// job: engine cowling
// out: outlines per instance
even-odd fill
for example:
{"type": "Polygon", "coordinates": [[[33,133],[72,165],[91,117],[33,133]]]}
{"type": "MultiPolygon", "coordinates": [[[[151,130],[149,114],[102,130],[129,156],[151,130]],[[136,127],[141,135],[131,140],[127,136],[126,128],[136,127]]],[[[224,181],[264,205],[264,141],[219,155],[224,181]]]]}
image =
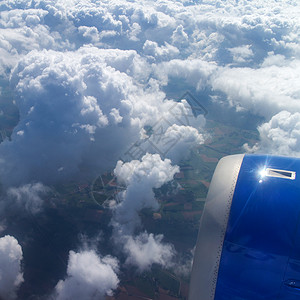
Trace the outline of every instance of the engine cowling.
{"type": "Polygon", "coordinates": [[[193,265],[190,288],[189,300],[234,300],[247,299],[251,300],[270,299],[299,299],[300,295],[300,178],[300,159],[284,157],[260,155],[233,155],[222,158],[219,162],[213,176],[201,220],[193,265]]]}

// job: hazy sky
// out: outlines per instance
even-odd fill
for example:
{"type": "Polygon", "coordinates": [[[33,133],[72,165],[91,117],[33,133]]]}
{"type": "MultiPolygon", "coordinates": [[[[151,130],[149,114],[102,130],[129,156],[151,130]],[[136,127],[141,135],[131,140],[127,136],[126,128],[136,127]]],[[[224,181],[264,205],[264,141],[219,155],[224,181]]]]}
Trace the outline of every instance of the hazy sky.
{"type": "MultiPolygon", "coordinates": [[[[13,132],[11,141],[5,140],[0,146],[0,177],[4,187],[1,203],[13,202],[34,214],[42,210],[43,196],[49,190],[48,185],[80,176],[93,177],[113,168],[118,179],[124,182],[126,189],[119,196],[121,203],[113,209],[114,242],[127,254],[126,264],[135,265],[140,271],[149,268],[153,263],[170,264],[175,253],[173,245],[163,243],[163,236],[137,230],[139,221],[138,212],[145,207],[155,208],[157,204],[152,190],[171,180],[178,169],[176,165],[186,154],[188,149],[205,141],[205,118],[201,115],[195,117],[186,101],[177,102],[167,97],[163,91],[166,86],[178,85],[191,87],[200,93],[205,90],[214,105],[226,105],[235,109],[234,119],[246,112],[262,117],[264,121],[258,128],[260,140],[256,145],[245,145],[241,151],[260,152],[296,156],[300,155],[300,4],[298,0],[243,0],[163,1],[32,0],[1,0],[0,5],[0,76],[10,83],[21,118],[13,132]],[[149,126],[162,130],[159,140],[154,136],[145,143],[149,126]],[[140,150],[130,148],[134,142],[139,142],[140,150]],[[154,255],[152,260],[144,260],[150,252],[154,255]]],[[[98,299],[118,286],[118,258],[104,257],[91,248],[77,253],[70,249],[66,278],[58,283],[52,297],[66,300],[73,293],[83,266],[94,265],[95,282],[101,281],[100,270],[104,270],[110,280],[98,288],[93,282],[83,282],[82,299],[98,299]]],[[[20,267],[22,251],[17,241],[9,235],[0,239],[1,258],[10,252],[17,253],[10,283],[3,282],[8,265],[0,262],[0,295],[9,295],[13,299],[16,291],[23,279],[20,267]]]]}

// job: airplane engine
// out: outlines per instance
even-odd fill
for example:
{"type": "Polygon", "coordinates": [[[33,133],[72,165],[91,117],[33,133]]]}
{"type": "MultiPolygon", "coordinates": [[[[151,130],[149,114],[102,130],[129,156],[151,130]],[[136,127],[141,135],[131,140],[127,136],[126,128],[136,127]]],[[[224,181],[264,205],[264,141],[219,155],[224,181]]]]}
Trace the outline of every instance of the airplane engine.
{"type": "Polygon", "coordinates": [[[222,158],[219,162],[213,176],[201,220],[193,265],[190,288],[189,300],[234,300],[247,299],[251,300],[300,299],[300,175],[300,159],[276,156],[258,155],[233,155],[222,158]]]}

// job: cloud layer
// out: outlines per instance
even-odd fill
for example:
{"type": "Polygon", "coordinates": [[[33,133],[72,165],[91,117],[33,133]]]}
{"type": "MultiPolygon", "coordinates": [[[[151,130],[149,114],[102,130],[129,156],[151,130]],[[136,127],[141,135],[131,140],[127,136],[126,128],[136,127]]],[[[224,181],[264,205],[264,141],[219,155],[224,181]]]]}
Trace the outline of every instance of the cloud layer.
{"type": "MultiPolygon", "coordinates": [[[[68,175],[91,164],[86,158],[91,152],[97,152],[97,136],[106,137],[108,129],[113,130],[115,126],[123,126],[129,137],[138,137],[138,132],[151,116],[155,122],[159,114],[154,109],[160,102],[152,100],[157,98],[164,99],[159,88],[173,82],[182,81],[198,90],[209,89],[214,93],[222,93],[222,99],[239,110],[246,110],[264,117],[268,123],[275,114],[285,110],[292,113],[299,111],[299,90],[296,84],[299,80],[299,56],[300,52],[297,17],[300,9],[296,1],[285,2],[272,0],[251,2],[213,1],[202,1],[200,5],[184,1],[78,1],[5,1],[1,4],[0,49],[6,59],[0,63],[3,74],[21,60],[12,77],[13,86],[17,89],[17,97],[36,94],[36,98],[55,99],[62,104],[51,102],[52,110],[77,117],[77,122],[68,118],[64,121],[54,120],[49,115],[47,129],[43,124],[37,136],[30,136],[25,129],[25,123],[30,123],[31,117],[24,118],[23,125],[16,129],[14,139],[41,139],[34,151],[41,152],[42,132],[49,145],[43,141],[44,148],[54,149],[51,141],[57,146],[57,159],[49,170],[49,177],[68,175]],[[62,139],[70,142],[70,146],[79,150],[66,154],[66,143],[58,143],[62,139]],[[105,108],[99,97],[102,93],[107,104],[113,99],[118,99],[105,108]],[[75,145],[71,138],[82,141],[82,145],[75,145]],[[92,72],[95,78],[85,82],[92,72]],[[57,128],[51,127],[51,121],[57,122],[57,128]],[[139,99],[139,105],[134,104],[134,97],[139,99]],[[144,91],[150,83],[152,91],[144,91]],[[97,81],[103,82],[102,87],[97,86],[97,81]],[[53,95],[53,86],[57,91],[57,95],[53,95]],[[94,48],[81,46],[93,44],[94,48]],[[71,105],[74,110],[65,111],[71,105]],[[90,66],[95,58],[95,67],[90,66]],[[46,129],[53,133],[48,136],[46,129]],[[52,141],[55,130],[56,140],[52,141]],[[72,165],[70,160],[78,162],[72,165]],[[108,90],[112,96],[107,96],[108,90]],[[90,140],[95,140],[94,146],[90,140]]],[[[31,100],[25,107],[19,100],[18,105],[24,117],[34,105],[31,100]]],[[[117,144],[113,139],[112,144],[102,149],[103,153],[117,144]]],[[[41,116],[41,112],[36,108],[30,113],[41,116]]],[[[124,152],[127,145],[117,145],[124,152]]],[[[53,162],[52,158],[45,155],[46,161],[53,162]]],[[[38,172],[39,166],[30,172],[38,172]]],[[[30,151],[24,146],[23,153],[30,151]]],[[[119,155],[113,157],[114,164],[119,155]]],[[[120,133],[118,141],[124,135],[120,133]]],[[[41,165],[45,163],[42,158],[41,165]]]]}
{"type": "MultiPolygon", "coordinates": [[[[34,180],[49,183],[85,173],[90,176],[94,176],[113,167],[118,158],[128,149],[133,142],[139,141],[144,126],[157,124],[162,118],[168,122],[165,131],[169,128],[165,138],[170,139],[171,131],[176,131],[190,144],[186,147],[205,141],[198,130],[189,127],[180,120],[186,116],[177,116],[180,112],[188,113],[188,106],[185,102],[179,103],[165,100],[164,95],[156,84],[150,80],[147,88],[141,81],[149,65],[134,51],[108,50],[87,46],[75,51],[63,53],[55,51],[34,51],[25,56],[18,64],[12,72],[11,81],[15,91],[16,102],[20,111],[20,122],[14,130],[11,141],[7,140],[2,144],[0,149],[2,168],[6,172],[2,176],[2,181],[11,180],[8,184],[19,184],[34,180]],[[177,123],[182,127],[175,128],[170,126],[177,123]],[[183,135],[182,131],[189,132],[183,135]]],[[[200,128],[204,123],[204,119],[200,116],[193,121],[200,128]]]]}

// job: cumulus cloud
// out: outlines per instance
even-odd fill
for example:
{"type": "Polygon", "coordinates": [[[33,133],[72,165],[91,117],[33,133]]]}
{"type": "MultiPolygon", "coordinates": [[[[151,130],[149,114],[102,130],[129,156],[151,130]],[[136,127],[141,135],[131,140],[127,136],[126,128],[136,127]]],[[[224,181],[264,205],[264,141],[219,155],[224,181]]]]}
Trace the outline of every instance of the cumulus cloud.
{"type": "Polygon", "coordinates": [[[159,46],[157,42],[148,40],[147,39],[143,46],[143,50],[146,55],[150,55],[156,58],[167,59],[169,59],[179,54],[179,49],[167,43],[164,44],[166,45],[160,46],[159,46]]]}
{"type": "Polygon", "coordinates": [[[179,25],[174,31],[171,38],[172,39],[172,43],[180,48],[182,48],[188,46],[189,41],[188,40],[188,36],[186,32],[184,31],[184,27],[181,25],[179,25]]]}
{"type": "Polygon", "coordinates": [[[189,149],[196,145],[204,144],[205,139],[204,135],[200,133],[197,129],[191,126],[186,126],[174,124],[167,128],[163,135],[157,137],[153,137],[153,140],[157,139],[155,146],[155,148],[159,150],[159,152],[166,153],[166,156],[171,159],[173,163],[178,163],[189,155],[189,149]]]}
{"type": "Polygon", "coordinates": [[[94,43],[98,42],[99,40],[99,33],[97,28],[93,26],[92,27],[84,26],[79,26],[78,29],[79,33],[82,34],[83,38],[85,38],[87,42],[94,43]]]}
{"type": "Polygon", "coordinates": [[[119,199],[120,203],[114,208],[114,220],[121,228],[123,234],[125,233],[132,234],[134,230],[139,224],[139,218],[138,213],[144,208],[158,209],[158,203],[153,192],[153,188],[158,188],[169,181],[173,179],[174,174],[179,171],[179,166],[171,166],[171,161],[168,159],[162,160],[158,154],[147,154],[142,157],[141,161],[135,160],[125,163],[119,160],[114,171],[118,181],[126,185],[126,190],[119,194],[119,199]]]}
{"type": "Polygon", "coordinates": [[[164,267],[170,267],[172,264],[172,260],[175,255],[175,250],[173,246],[162,242],[163,235],[155,235],[144,232],[136,236],[128,236],[124,245],[124,252],[127,254],[126,263],[132,265],[137,266],[139,271],[143,271],[147,270],[151,268],[152,264],[158,264],[164,267]]]}
{"type": "Polygon", "coordinates": [[[140,271],[147,269],[154,263],[166,266],[170,265],[175,252],[172,246],[162,242],[163,236],[159,235],[155,236],[146,232],[135,235],[136,230],[140,227],[140,220],[139,213],[143,208],[157,209],[159,206],[154,194],[153,188],[158,188],[169,181],[173,179],[174,174],[180,170],[177,166],[172,166],[169,159],[162,160],[158,154],[146,154],[141,161],[134,160],[128,163],[118,162],[114,172],[118,180],[126,186],[126,190],[120,193],[118,198],[119,202],[113,210],[114,215],[112,222],[114,229],[114,240],[116,244],[123,247],[123,250],[127,255],[126,263],[136,265],[140,271]]]}
{"type": "Polygon", "coordinates": [[[264,117],[268,119],[283,110],[287,110],[291,112],[296,111],[300,111],[300,103],[299,99],[300,93],[299,86],[295,83],[299,81],[300,60],[287,60],[282,56],[275,56],[271,53],[264,61],[260,67],[255,69],[249,68],[230,68],[226,67],[219,70],[211,81],[213,88],[226,94],[230,104],[249,110],[256,114],[264,117]]]}
{"type": "MultiPolygon", "coordinates": [[[[185,1],[119,1],[115,2],[91,1],[43,1],[30,3],[23,1],[4,1],[1,6],[0,43],[0,51],[6,59],[0,63],[3,74],[7,68],[12,68],[22,56],[34,49],[75,50],[87,43],[91,43],[100,48],[135,49],[141,57],[153,64],[145,68],[145,64],[133,63],[140,70],[139,75],[145,75],[157,77],[162,85],[174,80],[183,80],[200,90],[209,86],[215,91],[225,93],[231,105],[236,106],[238,110],[248,109],[269,119],[274,115],[283,110],[299,109],[294,101],[298,92],[294,85],[283,87],[282,83],[292,80],[279,74],[298,74],[291,66],[298,65],[299,51],[298,23],[299,5],[293,1],[288,3],[276,0],[249,2],[239,2],[234,4],[230,1],[203,1],[198,5],[185,1]],[[265,65],[275,61],[270,58],[272,50],[277,60],[280,55],[285,59],[285,65],[265,65]],[[263,82],[264,90],[259,91],[257,82],[263,82]],[[153,68],[155,72],[150,75],[153,68]]],[[[79,124],[79,128],[92,134],[96,131],[95,124],[79,124]]],[[[115,116],[113,111],[110,116],[115,116]]]]}
{"type": "Polygon", "coordinates": [[[250,149],[246,144],[245,149],[252,152],[259,151],[281,155],[287,155],[298,156],[300,150],[299,145],[299,137],[297,134],[297,120],[300,109],[300,91],[297,83],[300,79],[299,73],[300,60],[293,58],[287,59],[282,55],[277,55],[270,53],[257,69],[247,68],[232,68],[226,67],[221,69],[213,77],[211,81],[213,88],[226,94],[228,98],[229,104],[235,106],[237,110],[243,110],[250,111],[265,118],[266,123],[258,127],[261,142],[250,149]]]}
{"type": "Polygon", "coordinates": [[[23,275],[21,271],[21,263],[23,256],[22,249],[17,240],[12,236],[6,235],[0,239],[0,299],[16,299],[17,295],[16,294],[17,290],[23,281],[23,275]]]}
{"type": "MultiPolygon", "coordinates": [[[[86,46],[76,51],[62,53],[54,51],[33,51],[22,59],[12,72],[11,82],[15,90],[16,102],[20,112],[20,121],[14,130],[11,140],[5,141],[0,148],[2,171],[1,177],[4,183],[17,185],[26,183],[33,180],[47,183],[78,175],[86,170],[93,176],[111,168],[131,144],[139,140],[144,126],[156,124],[162,117],[167,120],[169,125],[179,122],[181,126],[186,125],[174,113],[179,110],[187,112],[187,105],[166,100],[155,81],[150,80],[147,88],[141,84],[149,66],[135,51],[107,50],[86,46]]],[[[200,116],[193,121],[200,127],[204,124],[204,117],[200,116]]],[[[199,133],[195,133],[195,143],[202,141],[199,133]]]]}
{"type": "Polygon", "coordinates": [[[56,285],[54,299],[59,300],[79,299],[88,300],[104,299],[105,295],[112,295],[113,290],[117,288],[119,281],[117,274],[118,270],[118,261],[114,258],[110,256],[101,257],[93,250],[78,252],[70,251],[67,272],[67,276],[64,280],[60,280],[56,285]]]}
{"type": "Polygon", "coordinates": [[[242,63],[247,61],[247,59],[252,57],[253,56],[253,52],[250,47],[250,45],[244,45],[246,46],[241,46],[229,49],[228,49],[231,54],[232,54],[233,58],[233,62],[238,63],[242,63]]]}
{"type": "Polygon", "coordinates": [[[108,57],[105,63],[105,51],[92,48],[85,48],[76,53],[38,52],[33,52],[23,59],[14,71],[12,78],[16,91],[16,99],[20,112],[20,121],[13,133],[12,140],[4,142],[1,146],[2,165],[6,171],[1,180],[12,178],[17,183],[33,180],[41,180],[46,181],[57,176],[63,178],[77,173],[81,165],[89,164],[99,168],[99,171],[104,170],[106,166],[99,167],[95,154],[103,158],[98,162],[102,164],[107,161],[107,165],[114,163],[119,155],[118,151],[128,145],[132,139],[138,137],[141,125],[137,116],[132,116],[134,101],[137,93],[141,93],[140,97],[152,97],[139,89],[125,72],[121,72],[114,68],[125,68],[130,72],[135,54],[131,52],[118,52],[123,54],[123,59],[113,59],[111,51],[107,51],[108,57]]]}
{"type": "Polygon", "coordinates": [[[260,134],[260,142],[252,147],[247,144],[245,145],[245,149],[250,152],[260,152],[271,153],[279,155],[290,155],[294,156],[299,157],[300,153],[300,113],[291,113],[287,111],[283,111],[272,117],[270,121],[258,127],[258,130],[260,134]]]}
{"type": "Polygon", "coordinates": [[[215,60],[221,63],[226,59],[223,50],[229,54],[229,50],[251,44],[251,48],[254,54],[260,56],[272,47],[278,51],[299,54],[299,38],[296,33],[299,8],[296,2],[279,2],[274,0],[258,1],[254,3],[244,2],[233,3],[229,0],[223,1],[203,1],[199,4],[194,4],[188,1],[108,1],[45,1],[30,2],[20,1],[3,1],[1,12],[3,21],[2,27],[11,29],[10,39],[15,39],[17,35],[22,43],[12,43],[19,52],[35,48],[57,49],[62,46],[70,48],[79,47],[86,43],[98,43],[100,39],[99,46],[130,49],[134,48],[141,52],[147,40],[158,44],[160,48],[166,43],[181,50],[177,57],[196,56],[205,60],[215,60]],[[26,31],[20,31],[25,26],[26,31]],[[46,40],[45,32],[49,36],[46,40]],[[30,36],[28,29],[32,32],[30,36]]]}
{"type": "Polygon", "coordinates": [[[186,60],[178,59],[174,59],[167,62],[162,63],[157,65],[155,69],[157,77],[160,79],[162,84],[166,85],[172,80],[184,80],[186,84],[193,86],[199,90],[203,89],[209,82],[210,77],[217,68],[216,64],[213,62],[207,62],[201,59],[192,59],[186,60]]]}
{"type": "Polygon", "coordinates": [[[8,1],[11,3],[2,4],[2,8],[0,12],[0,52],[6,54],[5,59],[0,59],[0,75],[4,75],[6,70],[12,68],[22,56],[32,50],[53,49],[61,50],[66,49],[71,49],[72,47],[68,39],[64,39],[56,30],[56,28],[47,26],[46,21],[49,17],[49,11],[41,7],[33,7],[28,3],[24,4],[18,1],[8,1]]]}

